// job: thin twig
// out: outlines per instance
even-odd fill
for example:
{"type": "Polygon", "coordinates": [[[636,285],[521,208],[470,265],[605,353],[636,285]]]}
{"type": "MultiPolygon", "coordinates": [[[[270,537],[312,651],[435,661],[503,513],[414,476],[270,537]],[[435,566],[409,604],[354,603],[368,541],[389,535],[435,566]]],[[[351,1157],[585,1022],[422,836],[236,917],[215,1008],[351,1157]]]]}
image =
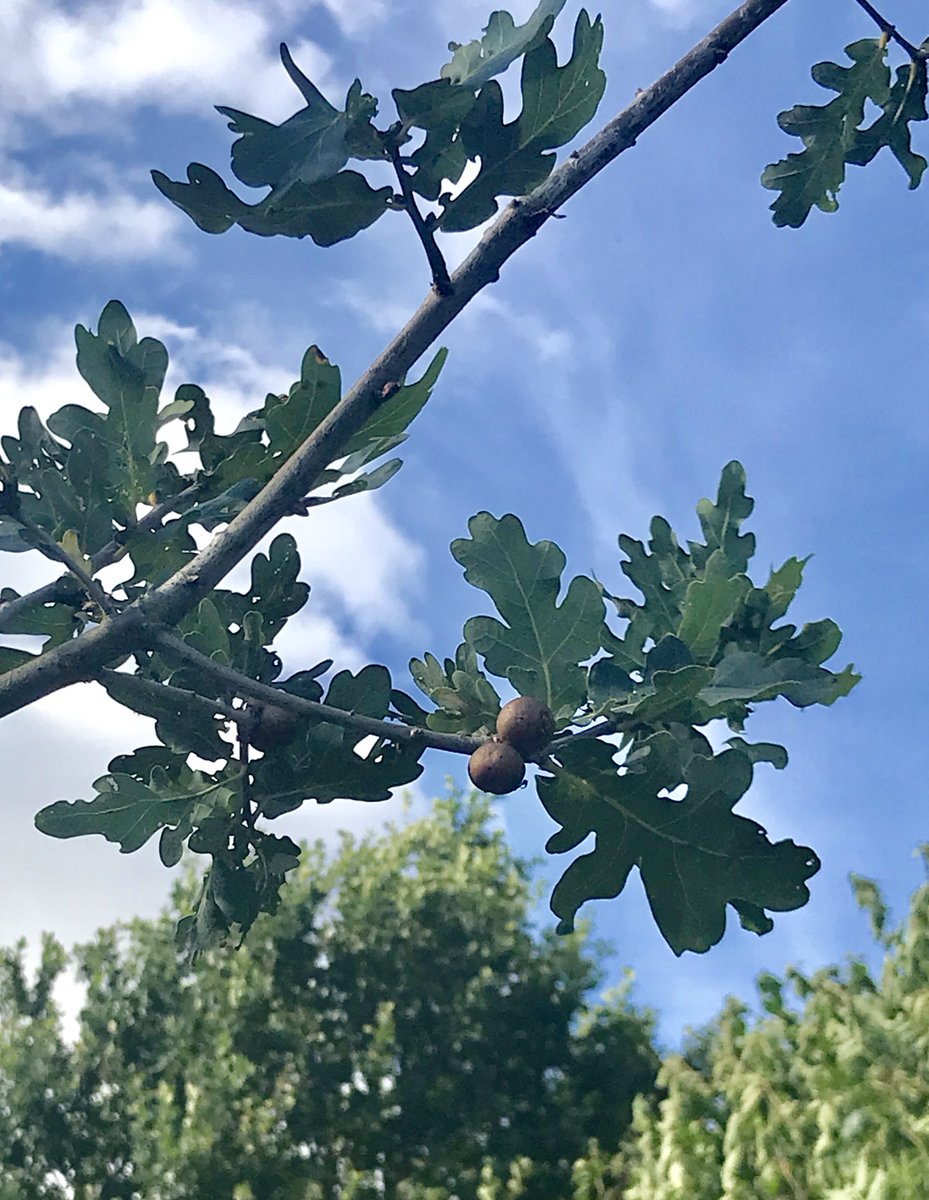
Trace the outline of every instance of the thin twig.
{"type": "MultiPolygon", "coordinates": [[[[65,593],[68,576],[62,576],[24,595],[0,604],[0,633],[16,631],[10,628],[22,613],[35,607],[62,600],[65,593]]],[[[155,506],[127,533],[150,532],[158,528],[169,513],[181,510],[188,500],[194,499],[201,486],[198,482],[155,506]]],[[[125,538],[113,538],[91,557],[91,573],[95,575],[101,570],[119,560],[127,553],[125,538]]]]}
{"type": "Polygon", "coordinates": [[[433,289],[414,316],[324,420],[249,504],[181,570],[103,626],[98,626],[0,677],[0,718],[78,680],[92,678],[98,670],[127,654],[143,629],[152,622],[172,627],[219,583],[301,498],[312,491],[319,477],[349,441],[380,408],[384,386],[404,376],[482,288],[498,279],[502,267],[568,200],[635,142],[638,137],[724,60],[733,49],[786,4],[788,0],[746,0],[650,87],[638,93],[632,103],[552,173],[548,180],[527,197],[508,206],[453,275],[453,293],[441,296],[433,289]]]}
{"type": "MultiPolygon", "coordinates": [[[[215,712],[222,715],[226,720],[238,723],[244,723],[252,719],[243,709],[235,708],[230,704],[211,696],[206,696],[189,689],[184,689],[165,683],[161,682],[157,685],[164,690],[165,698],[176,700],[181,707],[188,705],[190,701],[203,702],[215,707],[215,712]]],[[[124,680],[125,676],[104,668],[100,673],[101,681],[111,676],[124,680]]]]}
{"type": "Polygon", "coordinates": [[[424,249],[432,274],[434,286],[439,295],[449,295],[453,289],[446,263],[435,239],[434,234],[420,212],[408,173],[403,165],[396,139],[388,133],[385,138],[385,144],[396,173],[403,196],[403,206],[410,218],[424,249]]]}
{"type": "MultiPolygon", "coordinates": [[[[469,755],[485,740],[468,736],[443,733],[355,713],[298,696],[279,688],[260,683],[206,656],[167,630],[153,629],[152,636],[153,645],[170,659],[194,667],[199,674],[216,682],[226,694],[247,698],[292,712],[296,715],[316,721],[323,721],[353,730],[361,735],[371,735],[393,741],[469,755]]],[[[241,719],[242,714],[232,719],[241,719]]]]}
{"type": "Polygon", "coordinates": [[[913,61],[925,60],[929,56],[929,50],[924,50],[916,46],[900,34],[892,23],[888,20],[867,0],[855,0],[859,5],[876,23],[887,36],[907,52],[913,61]]]}
{"type": "Polygon", "coordinates": [[[15,518],[31,535],[37,544],[36,548],[48,558],[61,564],[77,579],[90,599],[109,617],[115,616],[118,611],[112,599],[99,582],[88,572],[83,563],[73,557],[49,534],[19,509],[15,518]]]}

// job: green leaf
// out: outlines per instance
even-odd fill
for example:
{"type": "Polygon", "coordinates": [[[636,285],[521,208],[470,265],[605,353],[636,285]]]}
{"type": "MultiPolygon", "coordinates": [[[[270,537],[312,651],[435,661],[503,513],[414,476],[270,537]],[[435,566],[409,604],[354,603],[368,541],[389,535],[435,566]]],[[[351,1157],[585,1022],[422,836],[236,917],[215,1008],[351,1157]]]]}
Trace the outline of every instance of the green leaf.
{"type": "Polygon", "coordinates": [[[754,509],[754,500],[745,493],[746,479],[744,467],[738,461],[732,460],[723,469],[715,503],[705,498],[697,503],[697,513],[705,539],[705,546],[688,542],[689,550],[697,565],[705,569],[709,558],[717,551],[721,552],[733,576],[746,572],[750,560],[755,552],[755,537],[752,533],[741,534],[741,525],[754,509]]]}
{"type": "Polygon", "coordinates": [[[271,196],[253,206],[243,202],[224,184],[220,176],[203,164],[191,163],[187,170],[188,183],[172,181],[160,171],[152,171],[152,179],[158,189],[205,232],[217,234],[225,232],[236,224],[246,231],[262,236],[282,235],[299,238],[308,237],[319,246],[329,246],[353,236],[370,225],[387,210],[393,191],[387,186],[373,190],[363,176],[354,171],[346,170],[310,185],[295,182],[280,201],[271,196]]]}
{"type": "MultiPolygon", "coordinates": [[[[676,636],[680,621],[681,609],[688,584],[696,575],[697,569],[680,545],[665,518],[655,517],[651,523],[651,537],[647,551],[643,543],[625,534],[618,535],[618,544],[629,560],[622,564],[622,571],[642,593],[646,604],[639,606],[630,601],[617,601],[623,615],[627,616],[634,625],[638,624],[641,636],[634,639],[637,647],[650,635],[656,642],[669,635],[676,636]]],[[[640,663],[644,663],[644,656],[636,655],[640,663]]]]}
{"type": "Polygon", "coordinates": [[[768,596],[767,618],[770,622],[783,616],[794,598],[802,582],[803,570],[810,557],[799,559],[791,557],[778,570],[772,570],[764,589],[768,596]]]}
{"type": "Polygon", "coordinates": [[[480,87],[491,78],[504,72],[516,59],[532,50],[550,31],[557,16],[564,6],[565,0],[540,0],[530,17],[522,26],[516,26],[512,16],[504,11],[493,11],[482,38],[466,44],[450,43],[449,47],[454,53],[451,61],[441,68],[440,77],[456,85],[466,85],[471,88],[480,87]]]}
{"type": "Polygon", "coordinates": [[[690,582],[684,596],[681,612],[681,621],[677,631],[678,636],[688,646],[695,660],[708,661],[713,658],[719,641],[722,627],[730,622],[751,584],[745,575],[729,576],[731,566],[722,550],[715,550],[707,562],[704,577],[690,582]]]}
{"type": "Polygon", "coordinates": [[[213,658],[223,665],[231,665],[232,654],[228,624],[225,612],[219,613],[223,598],[221,593],[215,592],[201,600],[196,609],[185,617],[180,627],[184,641],[209,658],[213,658]]]}
{"type": "Polygon", "coordinates": [[[798,659],[778,659],[772,662],[755,653],[731,649],[716,667],[712,682],[700,691],[699,698],[711,707],[733,700],[750,701],[770,699],[781,695],[796,707],[806,707],[816,703],[828,705],[849,692],[860,679],[848,668],[839,675],[798,659]]]}
{"type": "Polygon", "coordinates": [[[857,130],[854,142],[846,154],[846,162],[857,165],[867,165],[884,146],[888,146],[909,177],[909,186],[911,190],[918,186],[928,165],[926,158],[912,151],[909,121],[926,121],[929,117],[926,106],[927,90],[927,64],[924,58],[897,69],[897,78],[883,106],[883,114],[869,128],[857,130]]]}
{"type": "Polygon", "coordinates": [[[101,313],[96,336],[81,325],[76,326],[77,362],[79,372],[108,410],[103,431],[109,460],[109,485],[119,499],[121,522],[131,524],[135,519],[135,506],[146,501],[157,483],[152,461],[155,448],[158,402],[168,363],[166,348],[152,337],[138,340],[135,328],[124,306],[117,301],[110,301],[101,313]]]}
{"type": "Polygon", "coordinates": [[[588,698],[595,714],[605,713],[616,707],[624,707],[631,699],[637,686],[629,674],[611,658],[601,658],[592,664],[588,673],[588,698]]]}
{"type": "Polygon", "coordinates": [[[698,665],[691,665],[672,671],[660,671],[655,673],[652,682],[654,693],[643,697],[634,707],[629,715],[631,721],[653,726],[674,721],[690,724],[703,724],[706,714],[696,705],[697,698],[702,696],[702,690],[713,676],[712,668],[698,665]]]}
{"type": "Polygon", "coordinates": [[[784,654],[818,665],[830,658],[837,651],[842,639],[842,634],[837,624],[829,618],[816,622],[805,624],[797,635],[785,644],[782,649],[784,654]]]}
{"type": "Polygon", "coordinates": [[[147,585],[154,588],[173,575],[197,554],[197,546],[189,531],[190,517],[186,517],[166,522],[162,527],[154,530],[135,531],[124,541],[135,572],[129,582],[130,586],[147,585]]]}
{"type": "Polygon", "coordinates": [[[293,840],[254,829],[249,831],[250,853],[246,859],[219,846],[213,853],[213,865],[205,877],[195,912],[178,922],[176,943],[190,962],[195,961],[204,951],[227,942],[234,928],[239,936],[239,943],[262,911],[272,913],[278,908],[280,889],[287,873],[300,865],[300,848],[293,840]]]}
{"type": "Polygon", "coordinates": [[[500,708],[500,699],[496,691],[480,669],[474,649],[466,642],[458,646],[454,660],[447,659],[444,666],[432,655],[427,653],[422,661],[415,658],[410,661],[410,672],[415,683],[437,706],[437,710],[427,715],[425,721],[427,727],[438,731],[468,734],[493,731],[500,708]]]}
{"type": "Polygon", "coordinates": [[[115,533],[114,522],[121,514],[113,505],[111,493],[113,470],[107,441],[87,428],[75,432],[67,462],[67,477],[73,492],[78,499],[77,518],[70,526],[76,532],[82,552],[91,556],[111,540],[115,533]]]}
{"type": "Polygon", "coordinates": [[[4,633],[42,636],[47,638],[42,648],[44,652],[69,640],[83,629],[83,620],[79,614],[84,602],[82,593],[73,604],[60,602],[36,602],[18,612],[14,619],[5,618],[3,626],[4,633]]]}
{"type": "Polygon", "coordinates": [[[373,443],[381,444],[390,441],[395,445],[422,410],[429,399],[448,356],[448,350],[443,347],[438,350],[421,378],[412,384],[403,384],[392,397],[382,404],[361,429],[345,445],[346,454],[355,454],[373,443]]]}
{"type": "Polygon", "coordinates": [[[361,474],[347,483],[336,487],[328,499],[335,500],[366,491],[375,490],[385,485],[399,470],[402,466],[402,459],[392,459],[370,472],[361,474]]]}
{"type": "Polygon", "coordinates": [[[306,603],[310,592],[309,586],[298,579],[301,565],[296,541],[292,535],[284,533],[276,536],[271,543],[267,553],[257,552],[251,562],[251,585],[246,600],[253,610],[261,613],[267,635],[271,640],[282,629],[287,619],[301,610],[306,603]]]}
{"type": "Polygon", "coordinates": [[[829,213],[838,209],[837,194],[844,180],[846,164],[865,165],[887,145],[907,172],[911,189],[919,185],[927,164],[925,158],[911,151],[909,122],[926,120],[926,64],[924,60],[898,69],[896,81],[891,87],[884,39],[862,39],[845,48],[854,65],[846,68],[830,62],[820,62],[811,69],[814,82],[839,94],[825,106],[798,105],[778,115],[778,124],[786,132],[802,139],[805,149],[767,167],[760,178],[763,186],[781,193],[772,205],[775,226],[801,227],[814,205],[829,213]],[[863,127],[868,101],[881,108],[883,114],[869,126],[863,127]]]}
{"type": "Polygon", "coordinates": [[[752,916],[756,932],[771,925],[763,910],[787,911],[803,906],[810,897],[805,882],[820,868],[812,850],[787,841],[771,843],[760,825],[731,811],[752,782],[752,763],[748,756],[732,749],[714,757],[693,756],[682,770],[677,745],[670,733],[657,733],[641,745],[635,766],[617,769],[613,759],[615,748],[599,741],[579,740],[558,750],[561,763],[536,779],[540,796],[549,814],[564,827],[550,839],[546,849],[556,854],[576,847],[591,833],[596,834],[595,849],[573,861],[557,884],[550,902],[564,932],[572,929],[577,909],[588,899],[613,897],[621,892],[633,867],[638,865],[656,923],[675,954],[705,951],[722,939],[727,904],[752,916]],[[659,794],[682,781],[688,785],[686,798],[674,801],[659,794]]]}
{"type": "Polygon", "coordinates": [[[484,511],[469,520],[470,539],[454,540],[450,551],[464,569],[466,581],[490,594],[503,622],[491,617],[471,617],[464,627],[465,640],[484,658],[487,671],[507,678],[521,695],[532,695],[544,701],[556,716],[573,714],[585,695],[585,673],[579,664],[597,653],[605,608],[595,581],[581,576],[573,579],[561,604],[557,602],[566,557],[553,542],[528,543],[522,523],[510,513],[499,520],[484,511]]]}
{"type": "Polygon", "coordinates": [[[311,345],[303,356],[300,380],[292,386],[288,395],[283,397],[269,396],[265,409],[265,423],[272,453],[278,458],[278,465],[293,453],[318,427],[341,399],[341,382],[339,369],[331,363],[316,345],[311,345]]]}
{"type": "Polygon", "coordinates": [[[2,516],[0,520],[0,551],[4,552],[21,553],[35,548],[29,540],[30,534],[20,522],[9,516],[2,516]]]}
{"type": "MultiPolygon", "coordinates": [[[[363,92],[360,81],[355,79],[347,93],[345,110],[340,112],[301,74],[300,79],[310,87],[300,87],[308,104],[279,126],[225,106],[217,106],[217,111],[230,119],[229,129],[241,135],[232,147],[232,169],[238,179],[250,187],[271,187],[274,201],[282,201],[295,183],[310,185],[335,176],[350,158],[349,133],[360,125],[369,125],[378,110],[374,97],[363,92]]],[[[294,79],[291,69],[296,70],[286,47],[282,45],[281,52],[285,67],[294,79]]]]}
{"type": "Polygon", "coordinates": [[[468,152],[459,134],[461,125],[475,104],[476,94],[472,88],[454,86],[447,78],[428,82],[410,91],[395,89],[392,94],[401,120],[406,126],[424,130],[426,135],[422,145],[410,155],[410,163],[415,168],[411,184],[417,193],[433,201],[438,200],[445,179],[453,184],[458,181],[468,161],[468,152]]]}
{"type": "Polygon", "coordinates": [[[764,742],[750,743],[740,737],[733,737],[726,740],[728,746],[746,755],[754,765],[760,762],[768,762],[778,770],[785,769],[788,763],[788,757],[786,749],[778,744],[764,742]]]}
{"type": "Polygon", "coordinates": [[[37,656],[21,649],[3,646],[0,646],[0,674],[8,672],[22,665],[35,659],[37,656]]]}
{"type": "Polygon", "coordinates": [[[92,801],[57,802],[43,809],[36,815],[35,824],[40,831],[58,839],[97,834],[119,844],[122,853],[130,853],[138,849],[164,825],[176,826],[189,816],[197,804],[225,805],[232,793],[227,782],[187,768],[184,758],[160,747],[144,747],[127,756],[120,756],[110,764],[110,773],[95,781],[96,796],[92,801]]]}
{"type": "Polygon", "coordinates": [[[524,196],[545,180],[554,166],[555,156],[547,152],[566,144],[592,119],[605,88],[605,76],[598,64],[604,29],[598,17],[592,24],[585,10],[580,11],[575,28],[572,58],[562,67],[558,67],[555,45],[546,37],[524,57],[521,83],[523,107],[520,117],[508,125],[503,122],[503,93],[496,81],[485,83],[470,114],[463,120],[460,133],[470,159],[480,159],[480,170],[475,180],[446,205],[439,227],[448,232],[462,231],[476,227],[497,213],[497,196],[524,196]]]}
{"type": "Polygon", "coordinates": [[[221,524],[229,523],[261,490],[260,484],[251,478],[244,478],[233,484],[214,498],[189,509],[185,515],[185,524],[196,523],[211,531],[221,524]]]}

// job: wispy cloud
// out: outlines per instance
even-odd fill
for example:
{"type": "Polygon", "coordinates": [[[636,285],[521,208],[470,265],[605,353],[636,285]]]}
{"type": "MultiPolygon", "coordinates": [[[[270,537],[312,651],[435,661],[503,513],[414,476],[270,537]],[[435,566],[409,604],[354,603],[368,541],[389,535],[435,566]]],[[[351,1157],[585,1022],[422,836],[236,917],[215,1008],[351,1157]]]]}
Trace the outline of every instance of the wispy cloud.
{"type": "MultiPolygon", "coordinates": [[[[153,104],[170,111],[202,111],[234,86],[236,104],[287,113],[293,111],[296,94],[279,63],[276,44],[286,27],[275,7],[225,0],[202,0],[194,6],[178,0],[142,0],[138,3],[103,3],[99,0],[65,4],[47,0],[9,0],[0,16],[0,33],[5,49],[5,70],[0,92],[6,123],[15,116],[36,115],[56,123],[73,117],[75,105],[153,104]]],[[[324,80],[329,70],[329,57],[313,42],[298,41],[291,48],[298,61],[315,80],[324,80]]]]}
{"type": "Polygon", "coordinates": [[[126,193],[117,192],[103,195],[73,191],[56,198],[46,189],[0,183],[0,246],[20,246],[59,256],[68,261],[91,262],[136,261],[175,251],[174,236],[180,224],[175,212],[159,200],[141,201],[126,193]]]}

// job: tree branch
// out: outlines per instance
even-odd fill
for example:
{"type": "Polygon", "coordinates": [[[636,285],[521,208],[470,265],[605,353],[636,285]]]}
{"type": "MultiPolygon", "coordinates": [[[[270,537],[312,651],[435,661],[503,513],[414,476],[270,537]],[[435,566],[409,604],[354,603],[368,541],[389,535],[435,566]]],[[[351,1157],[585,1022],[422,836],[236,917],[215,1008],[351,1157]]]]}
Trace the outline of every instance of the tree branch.
{"type": "Polygon", "coordinates": [[[889,21],[867,0],[856,0],[860,7],[872,18],[886,36],[906,51],[914,62],[926,59],[929,55],[929,50],[923,50],[911,43],[897,31],[896,27],[889,21]]]}
{"type": "Polygon", "coordinates": [[[499,279],[501,267],[572,197],[620,154],[635,144],[637,137],[721,63],[731,51],[787,2],[787,0],[746,0],[605,127],[554,171],[548,180],[527,197],[509,205],[453,275],[451,295],[430,294],[413,317],[314,432],[238,516],[177,574],[111,621],[0,677],[0,717],[72,683],[90,677],[102,667],[124,656],[142,626],[153,623],[172,626],[215,587],[230,570],[304,497],[347,442],[379,409],[385,389],[403,377],[466,306],[486,285],[499,279]]]}
{"type": "MultiPolygon", "coordinates": [[[[337,725],[365,735],[371,735],[397,742],[420,744],[425,747],[469,755],[480,745],[483,739],[434,731],[423,728],[407,726],[395,721],[381,720],[294,695],[280,688],[260,683],[208,657],[166,630],[153,630],[151,639],[157,649],[169,659],[194,668],[203,676],[216,682],[224,692],[284,709],[298,716],[337,725]]],[[[242,712],[232,719],[242,719],[242,712]]]]}
{"type": "Polygon", "coordinates": [[[434,286],[439,295],[449,295],[453,289],[445,260],[436,242],[433,230],[428,226],[418,207],[408,174],[402,162],[399,147],[395,139],[388,136],[386,140],[386,146],[397,176],[403,197],[404,208],[411,220],[424,249],[432,274],[434,286]]]}

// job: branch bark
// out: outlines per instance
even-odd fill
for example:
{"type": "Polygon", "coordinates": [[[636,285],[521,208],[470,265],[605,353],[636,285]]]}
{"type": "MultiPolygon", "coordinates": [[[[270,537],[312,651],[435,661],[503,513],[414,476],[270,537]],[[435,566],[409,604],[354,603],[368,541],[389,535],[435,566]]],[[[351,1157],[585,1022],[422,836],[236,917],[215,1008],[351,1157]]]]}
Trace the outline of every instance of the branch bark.
{"type": "Polygon", "coordinates": [[[566,161],[533,194],[511,203],[488,230],[477,247],[453,274],[451,294],[431,293],[411,319],[316,430],[245,509],[190,562],[173,577],[112,620],[0,677],[0,716],[4,716],[76,681],[92,678],[97,671],[123,658],[148,624],[172,626],[214,588],[221,580],[313,487],[322,471],[339,456],[340,449],[376,412],[387,390],[400,381],[466,306],[485,286],[499,279],[501,268],[568,200],[627,149],[634,146],[638,137],[727,58],[728,54],[777,11],[788,0],[747,0],[741,5],[566,161]]]}
{"type": "Polygon", "coordinates": [[[204,677],[212,680],[229,695],[250,699],[284,709],[306,719],[325,722],[354,730],[361,735],[371,735],[402,743],[414,743],[423,747],[470,755],[481,743],[483,739],[439,732],[366,716],[298,696],[279,688],[263,684],[209,658],[170,632],[154,631],[152,640],[159,651],[172,661],[193,667],[204,677]]]}

